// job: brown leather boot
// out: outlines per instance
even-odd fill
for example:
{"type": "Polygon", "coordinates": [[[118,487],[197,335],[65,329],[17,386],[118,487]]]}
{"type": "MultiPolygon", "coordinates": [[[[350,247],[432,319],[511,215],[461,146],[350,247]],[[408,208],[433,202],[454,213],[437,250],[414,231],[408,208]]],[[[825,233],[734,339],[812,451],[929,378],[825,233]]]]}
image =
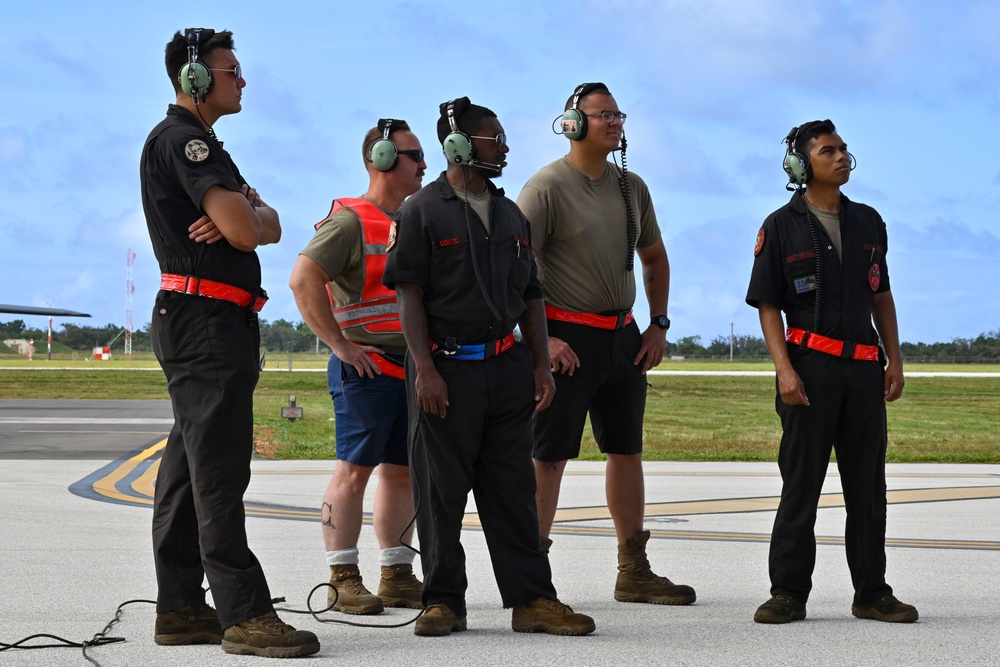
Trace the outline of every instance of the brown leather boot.
{"type": "Polygon", "coordinates": [[[454,632],[466,631],[467,627],[467,620],[465,616],[460,618],[444,603],[435,603],[428,606],[417,619],[414,626],[414,634],[421,636],[446,636],[454,632]]]}
{"type": "Polygon", "coordinates": [[[527,604],[514,607],[512,614],[512,629],[517,632],[535,633],[540,632],[557,635],[578,636],[593,632],[596,628],[593,618],[583,614],[573,612],[572,608],[558,601],[540,597],[527,604]]]}
{"type": "Polygon", "coordinates": [[[331,573],[330,586],[334,587],[328,592],[328,606],[333,605],[332,610],[354,615],[370,615],[382,613],[384,606],[381,598],[372,594],[365,588],[357,565],[330,565],[331,573]]]}
{"type": "Polygon", "coordinates": [[[422,584],[415,576],[411,564],[399,564],[388,566],[381,566],[381,577],[378,589],[378,595],[381,599],[385,607],[398,607],[416,609],[421,609],[423,605],[421,600],[422,584]]]}
{"type": "Polygon", "coordinates": [[[696,601],[696,593],[690,586],[673,584],[668,578],[658,576],[652,572],[646,554],[645,548],[651,533],[646,530],[637,532],[633,537],[618,545],[619,570],[614,593],[615,600],[625,602],[638,602],[671,605],[687,605],[696,601]]]}
{"type": "Polygon", "coordinates": [[[275,658],[290,658],[311,655],[317,653],[321,647],[316,635],[308,631],[300,631],[285,623],[273,611],[230,627],[225,630],[221,648],[228,653],[242,655],[252,655],[275,658]]]}
{"type": "Polygon", "coordinates": [[[155,643],[163,645],[221,644],[223,633],[217,613],[212,607],[204,603],[198,603],[181,607],[167,612],[157,612],[155,621],[154,638],[155,643]]]}

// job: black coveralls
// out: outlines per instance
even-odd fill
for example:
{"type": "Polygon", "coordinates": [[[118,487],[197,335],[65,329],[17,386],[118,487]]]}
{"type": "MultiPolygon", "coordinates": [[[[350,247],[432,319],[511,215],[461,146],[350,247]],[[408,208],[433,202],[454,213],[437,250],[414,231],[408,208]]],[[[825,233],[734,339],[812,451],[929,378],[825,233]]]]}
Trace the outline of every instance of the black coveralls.
{"type": "MultiPolygon", "coordinates": [[[[467,579],[460,536],[469,490],[474,494],[504,607],[520,606],[540,597],[556,599],[547,558],[540,553],[535,497],[535,480],[531,456],[531,417],[534,406],[533,358],[525,345],[521,343],[487,360],[474,361],[435,356],[435,366],[447,385],[449,405],[446,419],[423,412],[415,400],[415,368],[408,353],[406,375],[410,422],[410,458],[424,581],[423,604],[445,603],[460,617],[466,616],[465,594],[467,579]]],[[[443,174],[404,202],[396,217],[396,241],[389,251],[383,281],[389,288],[401,283],[415,283],[422,287],[430,337],[441,344],[452,337],[458,345],[499,341],[512,331],[528,300],[543,298],[530,251],[527,222],[515,204],[491,184],[490,233],[474,211],[458,198],[443,174]],[[469,229],[479,271],[501,320],[495,319],[483,297],[472,262],[469,229]]]]}
{"type": "MultiPolygon", "coordinates": [[[[805,603],[809,597],[816,554],[814,527],[818,502],[833,447],[836,453],[847,514],[845,534],[847,557],[855,591],[854,602],[867,603],[893,592],[885,581],[886,482],[884,461],[887,442],[882,363],[837,357],[788,343],[791,364],[800,377],[812,405],[785,405],[778,392],[775,404],[783,429],[778,462],[784,486],[772,533],[769,563],[772,595],[783,594],[805,603]]],[[[841,196],[842,262],[819,221],[811,215],[814,243],[802,190],[795,192],[789,203],[766,218],[761,231],[746,300],[753,308],[767,302],[784,310],[787,326],[866,346],[878,344],[878,336],[872,324],[872,295],[890,290],[885,258],[887,239],[885,223],[874,209],[841,196]],[[818,300],[818,327],[814,317],[818,300]]]]}
{"type": "MultiPolygon", "coordinates": [[[[206,574],[223,629],[273,610],[263,570],[247,544],[243,496],[249,482],[253,431],[252,397],[259,373],[259,332],[256,312],[226,301],[160,290],[156,297],[151,327],[154,350],[166,376],[175,419],[159,464],[155,488],[153,518],[153,545],[158,587],[157,610],[162,612],[205,600],[202,585],[206,574]]],[[[209,188],[216,185],[239,192],[245,181],[221,143],[211,139],[192,114],[181,106],[169,105],[166,119],[153,129],[144,146],[140,163],[142,200],[152,245],[162,273],[192,275],[225,283],[260,295],[260,265],[255,252],[239,252],[223,239],[210,245],[189,240],[187,228],[203,215],[199,205],[209,188]],[[200,146],[208,147],[208,156],[198,160],[200,146]]]]}

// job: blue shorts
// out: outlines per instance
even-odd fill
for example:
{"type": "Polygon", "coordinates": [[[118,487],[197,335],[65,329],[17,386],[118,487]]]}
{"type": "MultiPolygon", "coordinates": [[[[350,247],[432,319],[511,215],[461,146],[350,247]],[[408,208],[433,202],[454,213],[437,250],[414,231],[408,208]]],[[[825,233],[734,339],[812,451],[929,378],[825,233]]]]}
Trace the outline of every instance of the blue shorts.
{"type": "Polygon", "coordinates": [[[359,466],[374,467],[382,463],[408,466],[407,442],[407,416],[405,382],[380,374],[373,378],[361,377],[353,366],[344,363],[335,355],[331,355],[328,367],[329,390],[334,404],[336,424],[336,458],[359,466]]]}

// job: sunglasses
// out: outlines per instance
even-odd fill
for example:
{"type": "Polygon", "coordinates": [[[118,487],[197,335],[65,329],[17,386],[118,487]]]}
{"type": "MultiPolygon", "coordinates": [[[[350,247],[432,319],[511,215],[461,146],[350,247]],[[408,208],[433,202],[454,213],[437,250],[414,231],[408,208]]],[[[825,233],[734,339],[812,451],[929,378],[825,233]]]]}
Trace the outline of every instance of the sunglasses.
{"type": "Polygon", "coordinates": [[[416,163],[420,163],[424,160],[425,154],[422,150],[411,149],[409,150],[397,150],[397,155],[406,155],[416,163]]]}
{"type": "Polygon", "coordinates": [[[237,64],[234,68],[230,69],[214,68],[207,68],[213,72],[227,72],[231,73],[235,75],[236,79],[242,78],[242,72],[241,65],[237,64]]]}
{"type": "Polygon", "coordinates": [[[494,137],[480,136],[469,135],[471,139],[480,139],[492,141],[495,141],[498,149],[503,147],[507,145],[507,139],[506,134],[501,133],[494,137]]]}

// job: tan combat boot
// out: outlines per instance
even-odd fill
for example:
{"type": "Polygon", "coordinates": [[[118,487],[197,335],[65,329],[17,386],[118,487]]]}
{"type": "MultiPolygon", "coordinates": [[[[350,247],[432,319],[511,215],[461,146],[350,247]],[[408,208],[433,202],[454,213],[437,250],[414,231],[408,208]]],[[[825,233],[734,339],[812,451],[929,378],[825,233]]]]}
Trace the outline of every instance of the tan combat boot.
{"type": "Polygon", "coordinates": [[[321,647],[316,635],[308,631],[300,631],[285,623],[273,611],[237,624],[226,629],[221,643],[224,652],[240,655],[253,655],[274,658],[291,658],[311,655],[319,652],[321,647]]]}
{"type": "Polygon", "coordinates": [[[422,584],[415,576],[411,564],[400,564],[388,566],[381,566],[381,577],[378,589],[378,595],[385,607],[398,607],[416,609],[421,609],[423,605],[421,600],[422,584]]]}
{"type": "Polygon", "coordinates": [[[330,586],[334,587],[328,592],[328,606],[332,604],[332,610],[354,615],[369,615],[381,613],[384,608],[381,598],[370,593],[365,587],[357,565],[330,565],[331,573],[330,586]]]}
{"type": "Polygon", "coordinates": [[[586,615],[573,612],[572,608],[558,601],[540,597],[527,604],[514,607],[512,613],[512,629],[517,632],[535,633],[540,632],[557,635],[578,636],[593,632],[596,626],[593,619],[586,615]]]}
{"type": "Polygon", "coordinates": [[[689,586],[673,584],[669,579],[655,575],[651,570],[646,554],[645,548],[651,533],[646,530],[635,533],[633,537],[618,545],[619,570],[614,593],[615,600],[625,602],[639,602],[670,605],[685,605],[693,603],[696,599],[695,590],[689,586]]]}

